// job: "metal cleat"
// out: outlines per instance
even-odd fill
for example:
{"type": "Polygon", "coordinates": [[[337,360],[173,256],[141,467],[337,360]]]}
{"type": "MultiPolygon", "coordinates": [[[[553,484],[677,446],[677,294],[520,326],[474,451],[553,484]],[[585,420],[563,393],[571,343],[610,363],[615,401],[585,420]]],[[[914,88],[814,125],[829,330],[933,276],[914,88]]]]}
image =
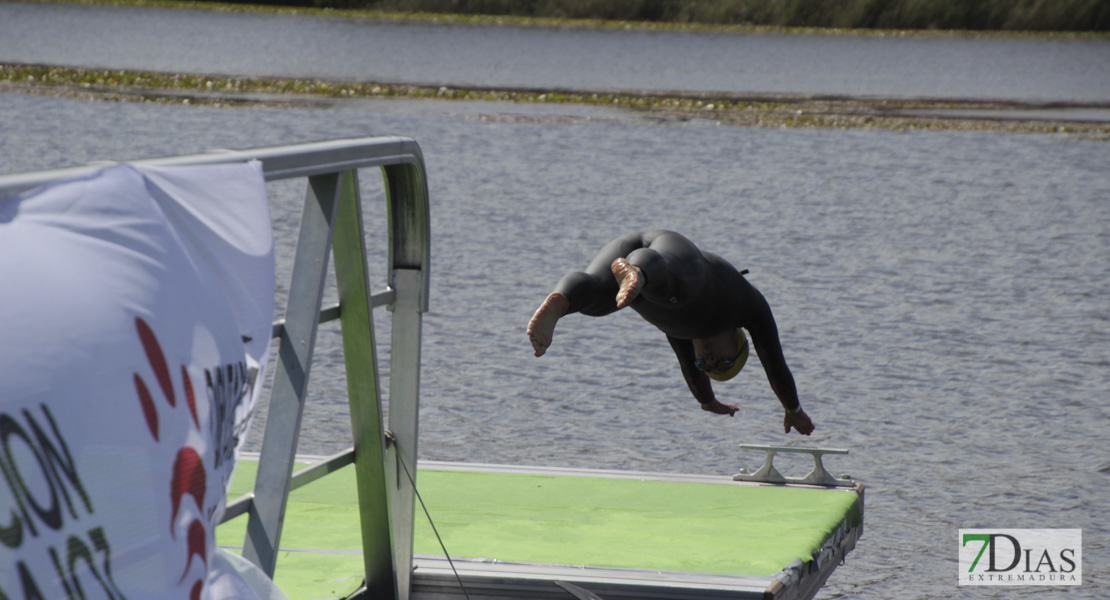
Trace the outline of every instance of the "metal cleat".
{"type": "Polygon", "coordinates": [[[746,469],[742,468],[740,472],[732,477],[734,481],[744,481],[781,484],[801,484],[834,487],[851,487],[855,485],[848,475],[842,475],[839,479],[833,476],[823,467],[822,456],[826,454],[847,454],[848,450],[840,449],[801,448],[754,445],[740,445],[741,450],[760,450],[766,452],[764,463],[755,473],[751,473],[746,469]],[[780,452],[787,453],[804,453],[812,455],[814,460],[814,469],[803,478],[792,478],[784,476],[774,467],[773,462],[775,455],[780,452]]]}

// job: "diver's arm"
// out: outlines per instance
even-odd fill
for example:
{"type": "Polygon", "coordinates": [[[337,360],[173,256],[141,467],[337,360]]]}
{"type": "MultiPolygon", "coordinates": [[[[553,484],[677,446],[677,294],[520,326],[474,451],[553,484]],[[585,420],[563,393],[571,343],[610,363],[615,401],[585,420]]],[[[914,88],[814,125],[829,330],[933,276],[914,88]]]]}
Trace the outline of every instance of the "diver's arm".
{"type": "Polygon", "coordinates": [[[786,363],[776,335],[773,339],[765,332],[761,338],[751,331],[754,346],[767,375],[771,388],[786,411],[793,411],[801,408],[794,379],[790,370],[786,363]]]}
{"type": "Polygon", "coordinates": [[[667,338],[679,361],[682,373],[690,391],[700,404],[702,409],[717,414],[728,414],[732,416],[738,409],[737,405],[719,402],[715,397],[709,377],[694,367],[696,358],[691,340],[675,338],[668,334],[667,338]]]}
{"type": "Polygon", "coordinates": [[[752,293],[746,303],[748,308],[744,326],[751,336],[753,345],[763,366],[772,389],[785,410],[790,411],[801,408],[794,379],[784,357],[776,324],[770,308],[762,294],[752,288],[752,293]]]}
{"type": "Polygon", "coordinates": [[[751,335],[753,344],[767,375],[771,387],[785,410],[784,423],[784,432],[788,434],[792,427],[804,435],[810,435],[814,429],[812,422],[802,409],[794,379],[784,357],[775,321],[768,305],[762,295],[757,293],[758,301],[753,303],[752,318],[745,327],[751,335]]]}

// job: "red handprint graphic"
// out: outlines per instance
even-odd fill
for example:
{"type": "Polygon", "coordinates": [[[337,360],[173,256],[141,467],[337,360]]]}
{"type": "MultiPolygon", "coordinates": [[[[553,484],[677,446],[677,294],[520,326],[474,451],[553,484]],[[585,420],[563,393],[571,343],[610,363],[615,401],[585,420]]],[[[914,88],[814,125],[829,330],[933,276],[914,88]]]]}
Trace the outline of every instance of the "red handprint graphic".
{"type": "MultiPolygon", "coordinates": [[[[171,537],[176,538],[174,524],[186,496],[191,496],[199,512],[203,514],[203,503],[207,488],[207,475],[201,456],[192,446],[183,446],[176,454],[169,483],[172,512],[170,522],[171,537]]],[[[166,404],[172,409],[176,407],[176,393],[165,356],[154,332],[142,318],[136,316],[135,323],[138,336],[166,404]]],[[[203,520],[196,518],[189,524],[186,539],[187,550],[185,567],[178,584],[184,581],[196,555],[207,567],[206,542],[208,534],[203,520]]],[[[133,379],[142,411],[148,428],[155,441],[159,441],[159,419],[158,406],[147,384],[139,374],[135,372],[133,379]]],[[[180,369],[185,400],[194,424],[199,431],[199,422],[196,411],[194,389],[186,368],[183,364],[180,369]]],[[[191,585],[190,600],[199,600],[205,583],[202,577],[191,585]]]]}

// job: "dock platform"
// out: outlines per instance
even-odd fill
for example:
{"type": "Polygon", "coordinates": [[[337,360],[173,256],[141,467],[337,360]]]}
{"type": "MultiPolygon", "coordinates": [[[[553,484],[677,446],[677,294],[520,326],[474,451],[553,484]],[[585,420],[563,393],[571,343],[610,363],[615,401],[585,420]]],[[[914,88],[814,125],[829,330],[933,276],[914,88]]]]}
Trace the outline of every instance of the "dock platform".
{"type": "MultiPolygon", "coordinates": [[[[864,487],[829,487],[806,485],[772,485],[735,480],[731,477],[433,462],[420,462],[415,486],[436,528],[418,509],[414,527],[412,598],[419,600],[498,598],[573,598],[556,581],[568,583],[603,598],[808,598],[813,596],[863,533],[864,487]],[[451,555],[448,561],[438,539],[451,555]]],[[[362,564],[358,506],[353,469],[343,469],[290,493],[274,582],[293,600],[348,597],[358,592],[362,564]]],[[[217,543],[232,549],[242,544],[246,519],[235,519],[217,529],[217,543]]],[[[230,495],[250,492],[257,463],[246,459],[239,464],[230,495]]]]}

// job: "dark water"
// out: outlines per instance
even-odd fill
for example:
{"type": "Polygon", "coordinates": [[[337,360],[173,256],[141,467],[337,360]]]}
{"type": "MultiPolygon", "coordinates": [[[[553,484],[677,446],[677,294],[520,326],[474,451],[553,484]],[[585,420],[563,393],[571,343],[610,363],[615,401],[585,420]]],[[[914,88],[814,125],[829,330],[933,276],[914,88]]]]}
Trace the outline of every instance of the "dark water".
{"type": "MultiPolygon", "coordinates": [[[[613,110],[426,102],[363,101],[325,109],[220,108],[108,103],[0,94],[0,173],[110,159],[123,159],[381,133],[409,134],[420,141],[427,157],[432,197],[432,311],[426,315],[420,457],[430,459],[727,474],[762,457],[739,453],[742,442],[849,448],[851,455],[829,460],[830,469],[849,472],[868,485],[866,536],[819,597],[883,599],[1058,597],[1058,589],[957,588],[957,529],[970,527],[1083,528],[1085,585],[1067,591],[1067,598],[1103,598],[1110,582],[1106,490],[1110,480],[1106,400],[1110,387],[1110,144],[1058,135],[995,133],[744,129],[704,123],[661,124],[613,110]],[[533,359],[523,328],[535,307],[565,271],[582,267],[608,238],[629,230],[672,227],[747,269],[776,312],[788,360],[817,429],[812,439],[781,434],[781,411],[754,357],[747,373],[718,389],[721,398],[741,404],[737,418],[708,416],[689,396],[664,337],[630,313],[603,319],[569,318],[560,324],[549,355],[533,359]]],[[[348,446],[347,412],[337,332],[321,334],[301,452],[326,453],[348,446]]],[[[282,183],[270,187],[281,271],[287,275],[302,188],[282,183]]],[[[385,231],[380,186],[364,173],[368,229],[385,231]]],[[[371,253],[384,258],[383,236],[371,235],[371,253]]],[[[783,471],[802,476],[808,465],[784,461],[783,471]]],[[[380,289],[385,275],[375,266],[371,282],[380,289]]],[[[262,424],[257,422],[250,443],[257,449],[262,424]]],[[[385,315],[376,329],[388,341],[385,315]]]]}
{"type": "Polygon", "coordinates": [[[1110,105],[1110,39],[979,39],[928,37],[812,36],[665,31],[500,27],[399,23],[334,18],[55,4],[0,3],[0,61],[8,62],[231,75],[300,77],[430,85],[591,90],[619,89],[900,98],[983,99],[1110,105]]]}

